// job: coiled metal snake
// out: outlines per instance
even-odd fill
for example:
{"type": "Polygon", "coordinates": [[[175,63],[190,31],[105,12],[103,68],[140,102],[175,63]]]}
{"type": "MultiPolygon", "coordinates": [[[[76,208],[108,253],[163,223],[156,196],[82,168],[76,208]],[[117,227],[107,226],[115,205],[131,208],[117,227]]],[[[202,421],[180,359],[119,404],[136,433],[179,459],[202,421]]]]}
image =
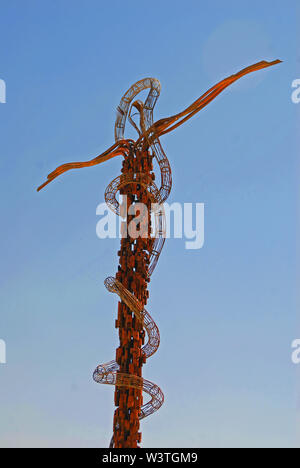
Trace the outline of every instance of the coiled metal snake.
{"type": "MultiPolygon", "coordinates": [[[[165,241],[164,232],[164,211],[161,205],[168,197],[171,190],[172,182],[170,164],[157,137],[150,146],[159,165],[161,173],[161,186],[159,190],[151,177],[142,173],[133,173],[119,176],[110,183],[105,192],[105,199],[107,204],[116,214],[120,214],[120,207],[115,195],[122,187],[138,183],[146,189],[152,203],[157,205],[155,213],[155,235],[150,252],[150,262],[148,274],[151,275],[156,265],[165,241]]],[[[164,396],[160,388],[155,384],[138,376],[118,372],[120,368],[119,364],[114,360],[104,364],[99,365],[93,373],[94,380],[99,383],[141,389],[151,397],[149,401],[143,405],[138,418],[143,419],[159,409],[163,403],[164,396]]],[[[117,116],[115,126],[115,136],[116,142],[123,141],[126,119],[130,108],[130,104],[138,93],[145,89],[150,88],[148,96],[144,104],[137,100],[134,105],[140,112],[140,125],[142,130],[147,131],[153,123],[153,109],[160,93],[160,82],[153,78],[146,78],[134,84],[124,95],[117,110],[117,116]]],[[[153,355],[159,347],[160,339],[158,327],[150,315],[131,292],[126,289],[118,280],[112,277],[107,277],[104,283],[109,292],[116,293],[120,298],[143,325],[148,336],[148,343],[141,349],[146,359],[153,355]]],[[[113,447],[113,437],[109,446],[113,447]]]]}

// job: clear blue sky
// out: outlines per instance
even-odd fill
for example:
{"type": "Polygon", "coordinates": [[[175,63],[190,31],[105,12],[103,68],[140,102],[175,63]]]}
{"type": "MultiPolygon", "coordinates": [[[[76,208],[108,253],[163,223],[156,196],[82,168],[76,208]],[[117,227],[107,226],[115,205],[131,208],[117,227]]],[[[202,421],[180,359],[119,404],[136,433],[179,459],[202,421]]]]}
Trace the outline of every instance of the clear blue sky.
{"type": "Polygon", "coordinates": [[[161,385],[167,400],[160,411],[142,422],[143,447],[299,447],[297,432],[299,400],[299,370],[291,361],[291,341],[300,337],[297,288],[299,144],[296,140],[298,106],[291,102],[291,82],[300,77],[299,18],[295,1],[163,1],[25,1],[0,2],[0,76],[7,84],[7,104],[0,104],[1,195],[1,296],[0,337],[7,342],[7,365],[0,365],[0,445],[6,447],[99,447],[108,445],[112,430],[113,388],[94,384],[91,374],[97,364],[114,359],[118,336],[114,326],[118,299],[106,291],[102,280],[116,272],[119,240],[99,240],[96,236],[96,207],[102,200],[106,185],[120,173],[121,160],[117,158],[97,167],[66,174],[38,194],[35,189],[58,164],[94,157],[112,144],[115,110],[121,96],[133,82],[147,76],[157,77],[162,82],[162,93],[155,110],[155,119],[177,113],[223,77],[259,60],[284,60],[280,65],[248,76],[225,91],[193,119],[161,140],[173,168],[174,185],[169,201],[205,203],[205,246],[199,251],[184,250],[184,240],[168,240],[151,281],[148,308],[161,330],[161,347],[144,367],[144,377],[161,385]]]}

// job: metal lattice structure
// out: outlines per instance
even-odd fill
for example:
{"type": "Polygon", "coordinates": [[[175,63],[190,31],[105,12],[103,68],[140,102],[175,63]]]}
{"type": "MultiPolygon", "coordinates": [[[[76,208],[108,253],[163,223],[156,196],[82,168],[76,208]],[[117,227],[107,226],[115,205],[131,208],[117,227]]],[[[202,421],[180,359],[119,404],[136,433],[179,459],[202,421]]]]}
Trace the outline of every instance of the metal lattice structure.
{"type": "MultiPolygon", "coordinates": [[[[127,196],[132,204],[144,203],[148,209],[146,214],[140,220],[140,236],[136,238],[128,236],[121,239],[119,266],[116,276],[106,278],[105,285],[108,291],[117,294],[120,299],[116,326],[119,330],[120,345],[117,349],[115,360],[100,365],[95,369],[93,377],[96,382],[115,386],[115,411],[111,447],[137,447],[141,440],[139,421],[158,410],[164,402],[164,396],[159,386],[142,378],[142,364],[159,349],[160,337],[158,327],[145,308],[149,294],[147,287],[163,247],[165,239],[165,221],[163,205],[170,193],[172,185],[171,167],[161,145],[159,138],[181,125],[209,103],[228,86],[248,73],[277,64],[279,60],[271,62],[262,61],[246,68],[215,85],[183,111],[170,117],[153,122],[153,110],[159,96],[161,87],[159,81],[153,78],[146,78],[137,82],[125,93],[118,107],[115,125],[115,143],[103,153],[90,161],[63,164],[48,175],[47,181],[38,188],[39,190],[63,173],[71,169],[93,166],[120,155],[124,157],[121,175],[115,178],[105,190],[105,200],[110,209],[120,216],[121,208],[116,198],[118,192],[127,196]],[[135,140],[125,138],[125,127],[127,119],[137,131],[139,137],[135,140]],[[158,162],[161,179],[160,188],[154,183],[153,158],[158,162]],[[150,89],[145,102],[133,99],[144,89],[150,89]],[[154,236],[150,236],[151,228],[151,209],[155,220],[154,236]],[[150,396],[149,400],[143,405],[142,391],[150,396]],[[139,117],[139,124],[134,121],[133,109],[139,117]],[[145,333],[149,340],[144,345],[145,333]]],[[[128,216],[124,226],[125,231],[133,216],[128,216]]]]}

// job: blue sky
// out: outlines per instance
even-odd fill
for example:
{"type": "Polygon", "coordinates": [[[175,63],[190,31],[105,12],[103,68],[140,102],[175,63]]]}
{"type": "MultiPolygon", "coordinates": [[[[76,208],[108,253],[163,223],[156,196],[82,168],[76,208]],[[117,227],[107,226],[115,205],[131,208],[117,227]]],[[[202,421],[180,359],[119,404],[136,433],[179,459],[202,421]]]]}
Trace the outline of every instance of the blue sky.
{"type": "Polygon", "coordinates": [[[120,173],[120,157],[97,167],[68,173],[38,194],[35,190],[49,172],[62,163],[95,157],[113,143],[115,109],[130,84],[149,75],[160,79],[163,88],[154,113],[156,119],[179,112],[219,80],[257,61],[281,59],[284,63],[242,78],[181,128],[161,139],[172,166],[174,183],[169,202],[201,202],[205,204],[205,246],[198,251],[184,249],[184,240],[168,239],[151,282],[148,308],[161,330],[161,347],[144,367],[144,377],[160,385],[167,400],[160,411],[142,422],[143,447],[298,447],[299,370],[291,361],[291,341],[300,337],[298,284],[299,156],[297,138],[299,107],[291,102],[291,82],[300,76],[300,55],[298,47],[299,12],[296,1],[202,1],[80,1],[72,0],[17,1],[1,2],[0,76],[7,84],[7,104],[0,104],[1,196],[1,297],[0,336],[7,344],[7,365],[0,365],[0,446],[5,447],[107,447],[112,431],[113,388],[94,384],[91,374],[97,364],[114,359],[118,339],[114,324],[118,300],[106,291],[102,280],[116,272],[119,240],[99,240],[96,235],[96,209],[109,182],[120,173]]]}

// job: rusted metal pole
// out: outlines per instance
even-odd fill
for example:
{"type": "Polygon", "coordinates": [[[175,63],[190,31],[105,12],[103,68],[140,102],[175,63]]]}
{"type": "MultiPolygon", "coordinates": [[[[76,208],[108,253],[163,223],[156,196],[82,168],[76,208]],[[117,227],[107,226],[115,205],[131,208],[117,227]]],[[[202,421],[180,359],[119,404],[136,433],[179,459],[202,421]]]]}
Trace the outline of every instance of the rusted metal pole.
{"type": "MultiPolygon", "coordinates": [[[[121,239],[121,247],[119,253],[119,265],[116,279],[137,298],[141,305],[145,306],[149,295],[147,287],[149,281],[148,272],[150,258],[151,242],[150,234],[151,226],[151,202],[148,191],[139,184],[131,184],[121,188],[121,193],[127,202],[124,207],[130,208],[131,215],[127,213],[127,218],[122,227],[122,235],[128,235],[121,239]]],[[[116,321],[116,326],[119,330],[120,345],[116,351],[116,362],[121,366],[117,374],[128,374],[142,377],[142,366],[145,361],[145,356],[142,350],[145,335],[143,324],[135,318],[130,308],[121,300],[118,305],[118,317],[116,321]]],[[[115,404],[117,408],[114,414],[113,432],[114,448],[136,448],[141,440],[140,425],[139,420],[143,398],[141,388],[124,388],[117,385],[115,391],[115,404]]],[[[141,173],[152,177],[152,157],[148,150],[143,151],[131,151],[128,157],[123,162],[122,174],[126,175],[132,173],[141,173]]]]}

